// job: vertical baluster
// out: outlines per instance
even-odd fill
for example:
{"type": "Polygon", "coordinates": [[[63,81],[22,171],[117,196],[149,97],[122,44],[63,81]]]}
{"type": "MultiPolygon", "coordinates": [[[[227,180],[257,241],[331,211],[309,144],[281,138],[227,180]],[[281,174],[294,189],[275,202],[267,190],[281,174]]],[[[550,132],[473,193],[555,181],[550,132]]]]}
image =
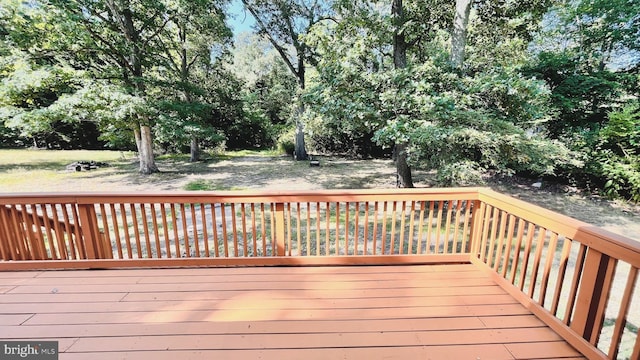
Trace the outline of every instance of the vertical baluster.
{"type": "Polygon", "coordinates": [[[455,208],[455,214],[453,222],[453,235],[452,250],[452,254],[462,253],[458,251],[458,245],[460,225],[462,210],[465,202],[461,200],[457,200],[455,208]]]}
{"type": "Polygon", "coordinates": [[[364,232],[363,237],[364,235],[363,248],[363,255],[367,255],[368,246],[369,240],[369,210],[370,212],[369,205],[369,201],[365,202],[365,207],[364,232]]]}
{"type": "MultiPolygon", "coordinates": [[[[500,220],[499,229],[497,237],[497,247],[495,251],[495,256],[493,268],[495,272],[498,272],[499,266],[501,261],[502,251],[504,245],[506,225],[507,225],[507,219],[508,217],[506,211],[500,211],[500,220]]],[[[491,260],[488,262],[491,263],[491,260]]]]}
{"type": "Polygon", "coordinates": [[[258,256],[257,232],[256,217],[255,207],[255,203],[251,203],[251,207],[250,209],[251,213],[252,225],[252,230],[253,250],[253,256],[256,257],[258,256]]]}
{"type": "Polygon", "coordinates": [[[287,202],[286,207],[287,211],[286,216],[286,220],[287,238],[287,244],[286,252],[290,257],[292,254],[292,236],[291,221],[292,223],[291,216],[291,208],[292,204],[287,202]]]}
{"type": "MultiPolygon", "coordinates": [[[[636,285],[636,281],[638,273],[638,269],[632,266],[631,267],[628,276],[620,307],[616,318],[609,351],[607,356],[611,359],[615,359],[618,358],[618,353],[623,333],[626,325],[630,307],[636,285]]],[[[640,349],[640,337],[636,336],[635,356],[632,356],[631,359],[637,359],[639,356],[638,349],[640,349]]]]}
{"type": "Polygon", "coordinates": [[[566,237],[563,244],[563,248],[559,262],[558,269],[558,275],[556,280],[556,284],[554,292],[554,296],[551,307],[550,311],[554,316],[558,316],[557,312],[559,305],[560,300],[567,267],[570,254],[571,246],[572,241],[566,237]]]}
{"type": "Polygon", "coordinates": [[[67,252],[65,231],[61,227],[61,222],[58,215],[57,204],[52,204],[52,214],[54,230],[56,234],[56,238],[60,257],[61,260],[68,260],[70,259],[67,252]]]}
{"type": "Polygon", "coordinates": [[[265,208],[264,203],[261,203],[261,228],[262,244],[263,254],[261,255],[265,256],[267,255],[266,250],[266,225],[265,208]]]}
{"type": "Polygon", "coordinates": [[[142,258],[142,249],[140,235],[138,227],[138,223],[137,214],[135,208],[135,204],[130,204],[130,208],[133,226],[135,240],[137,252],[137,256],[138,258],[142,258]]]}
{"type": "Polygon", "coordinates": [[[570,293],[568,297],[567,304],[563,321],[566,326],[570,324],[573,311],[578,291],[578,287],[580,279],[583,269],[587,250],[587,246],[580,243],[578,253],[576,257],[574,272],[570,289],[570,293]]]}
{"type": "Polygon", "coordinates": [[[416,254],[423,254],[422,247],[423,237],[424,219],[426,204],[425,206],[425,201],[421,201],[420,204],[419,222],[418,226],[419,230],[418,231],[418,236],[417,249],[416,254]]]}
{"type": "Polygon", "coordinates": [[[340,245],[339,247],[340,241],[340,230],[339,232],[340,224],[340,202],[336,202],[336,208],[335,212],[336,212],[335,218],[336,216],[335,225],[335,237],[334,235],[335,243],[335,255],[339,255],[340,253],[340,245]]]}
{"type": "Polygon", "coordinates": [[[515,216],[509,213],[508,218],[508,226],[506,235],[507,241],[505,246],[504,263],[501,272],[502,277],[505,278],[509,267],[509,260],[511,256],[511,252],[513,244],[513,240],[515,228],[515,216]]]}
{"type": "Polygon", "coordinates": [[[321,215],[320,210],[320,203],[316,201],[316,256],[319,256],[321,252],[321,248],[320,235],[321,228],[320,223],[321,225],[320,219],[321,215]]]}
{"type": "Polygon", "coordinates": [[[156,257],[159,258],[163,258],[162,253],[160,242],[159,234],[159,230],[157,218],[157,213],[155,203],[149,203],[151,215],[153,233],[154,239],[154,246],[156,253],[156,257]]]}
{"type": "Polygon", "coordinates": [[[311,248],[310,250],[311,244],[311,218],[310,214],[311,210],[310,204],[308,201],[306,204],[306,255],[309,256],[310,254],[311,248]]]}
{"type": "Polygon", "coordinates": [[[326,207],[325,232],[325,255],[328,256],[330,255],[330,204],[331,203],[327,202],[325,203],[326,207]]]}
{"type": "Polygon", "coordinates": [[[393,203],[392,207],[391,224],[392,224],[391,229],[390,241],[389,254],[392,255],[395,253],[395,242],[396,234],[397,212],[397,202],[393,200],[392,205],[393,203]]]}
{"type": "Polygon", "coordinates": [[[537,281],[538,272],[540,264],[542,252],[544,247],[545,240],[547,231],[545,228],[539,227],[539,232],[536,244],[536,249],[533,267],[531,275],[529,293],[528,293],[530,298],[533,298],[535,290],[535,286],[537,281]]]}
{"type": "Polygon", "coordinates": [[[41,208],[43,221],[42,222],[45,228],[46,237],[48,241],[50,252],[50,258],[55,260],[56,259],[60,259],[54,240],[51,221],[52,221],[48,214],[47,208],[47,204],[41,204],[40,207],[41,208]]]}
{"type": "Polygon", "coordinates": [[[496,209],[489,205],[485,205],[485,211],[482,235],[481,248],[480,246],[481,261],[485,262],[487,258],[488,254],[488,250],[490,238],[490,231],[494,226],[495,218],[493,217],[495,213],[496,209]]]}
{"type": "Polygon", "coordinates": [[[404,240],[405,236],[406,214],[406,201],[402,201],[401,220],[400,226],[399,243],[399,247],[398,254],[403,254],[404,252],[404,240]]]}
{"type": "Polygon", "coordinates": [[[524,235],[525,221],[522,219],[518,219],[518,232],[516,236],[517,240],[514,252],[514,256],[511,267],[511,274],[509,279],[511,283],[515,285],[515,281],[517,272],[517,268],[519,261],[520,255],[520,251],[524,235]]]}
{"type": "Polygon", "coordinates": [[[150,235],[148,226],[148,222],[146,210],[146,204],[142,203],[140,204],[141,216],[142,224],[144,232],[147,257],[148,258],[153,258],[152,247],[150,239],[150,235]]]}
{"type": "Polygon", "coordinates": [[[345,224],[344,228],[345,234],[345,248],[344,255],[349,255],[349,213],[350,211],[349,206],[349,202],[345,202],[345,224]]]}
{"type": "Polygon", "coordinates": [[[47,257],[46,251],[42,239],[40,230],[40,226],[38,226],[38,221],[35,206],[34,204],[28,205],[26,204],[22,206],[22,216],[25,228],[25,232],[31,248],[33,257],[36,259],[45,260],[47,257]],[[31,206],[31,213],[29,213],[27,206],[31,206]]]}
{"type": "Polygon", "coordinates": [[[381,239],[381,253],[383,256],[386,252],[387,236],[387,214],[388,202],[384,201],[383,204],[382,224],[381,239]]]}
{"type": "Polygon", "coordinates": [[[198,227],[196,211],[195,209],[197,204],[193,203],[190,204],[191,222],[193,236],[194,250],[194,257],[199,258],[200,256],[200,239],[198,231],[198,227]]]}
{"type": "Polygon", "coordinates": [[[206,204],[202,203],[200,203],[200,210],[201,220],[200,218],[202,229],[204,249],[204,256],[208,258],[210,257],[209,240],[208,228],[206,212],[206,204]]]}
{"type": "Polygon", "coordinates": [[[112,259],[113,257],[113,250],[112,241],[110,235],[110,230],[108,224],[108,214],[105,208],[105,204],[101,204],[99,205],[103,226],[103,230],[102,235],[104,238],[99,240],[106,244],[105,250],[106,254],[104,254],[107,258],[112,259]]]}
{"type": "Polygon", "coordinates": [[[176,212],[176,207],[174,203],[171,203],[170,206],[172,223],[173,227],[174,239],[175,257],[178,258],[182,258],[182,255],[180,245],[180,241],[178,229],[178,224],[176,212]]]}
{"type": "Polygon", "coordinates": [[[191,257],[190,240],[190,238],[188,232],[186,206],[183,202],[182,204],[181,202],[180,207],[181,223],[183,232],[184,244],[184,251],[186,259],[191,257]]]}
{"type": "MultiPolygon", "coordinates": [[[[166,208],[164,203],[160,203],[160,208],[161,216],[163,231],[165,245],[165,249],[167,257],[168,258],[172,258],[171,245],[170,247],[171,242],[170,241],[168,224],[167,217],[167,213],[166,208]]],[[[179,258],[179,253],[178,256],[179,258]]]]}
{"type": "Polygon", "coordinates": [[[408,237],[408,243],[407,254],[413,254],[414,252],[414,247],[415,241],[414,232],[415,210],[415,201],[411,201],[410,219],[408,237]]]}
{"type": "Polygon", "coordinates": [[[490,240],[489,245],[487,249],[487,258],[486,262],[489,267],[491,267],[493,257],[496,250],[495,248],[497,232],[499,226],[501,215],[500,217],[501,211],[497,207],[493,207],[493,212],[491,224],[491,229],[490,240]]]}
{"type": "Polygon", "coordinates": [[[360,207],[360,202],[356,202],[355,204],[354,225],[354,255],[359,255],[358,244],[359,246],[359,233],[360,235],[359,229],[360,207]]]}
{"type": "Polygon", "coordinates": [[[451,219],[453,210],[452,207],[455,206],[453,201],[450,200],[446,202],[446,217],[444,230],[443,235],[443,254],[447,254],[448,252],[448,248],[450,240],[449,237],[449,233],[451,229],[451,219]]]}
{"type": "Polygon", "coordinates": [[[298,257],[303,255],[301,244],[301,203],[296,203],[296,226],[297,232],[296,230],[297,236],[297,253],[298,257]]]}
{"type": "Polygon", "coordinates": [[[471,221],[471,217],[472,201],[466,201],[463,230],[463,243],[461,251],[463,254],[470,250],[472,238],[470,222],[471,221]]]}
{"type": "Polygon", "coordinates": [[[246,216],[246,208],[244,203],[242,203],[241,206],[242,227],[243,237],[243,256],[246,257],[248,256],[248,250],[249,244],[247,238],[246,216]]]}
{"type": "Polygon", "coordinates": [[[74,232],[77,242],[76,246],[79,252],[80,258],[85,259],[87,258],[87,254],[86,250],[81,233],[79,217],[77,207],[75,204],[71,206],[74,228],[74,232]]]}
{"type": "Polygon", "coordinates": [[[549,278],[557,244],[558,237],[557,233],[553,232],[550,239],[545,264],[543,271],[543,276],[541,282],[539,299],[538,303],[544,307],[545,300],[547,291],[548,282],[549,278]]]}
{"type": "MultiPolygon", "coordinates": [[[[216,203],[212,203],[211,207],[212,226],[214,245],[214,256],[217,258],[221,257],[220,256],[219,250],[218,231],[218,226],[216,214],[216,203]]],[[[264,240],[264,235],[263,238],[264,240]]]]}
{"type": "Polygon", "coordinates": [[[373,231],[373,255],[377,255],[377,233],[378,225],[377,227],[379,208],[379,202],[375,200],[374,205],[374,210],[373,231]]]}
{"type": "Polygon", "coordinates": [[[522,292],[524,288],[526,275],[530,256],[535,229],[535,225],[530,222],[527,231],[526,246],[525,244],[524,257],[520,277],[519,288],[522,292]]]}
{"type": "MultiPolygon", "coordinates": [[[[434,201],[430,201],[429,209],[429,213],[427,223],[427,229],[426,248],[426,252],[428,255],[431,251],[432,230],[433,224],[433,219],[435,203],[434,201]]],[[[437,254],[437,247],[435,251],[437,254]]]]}
{"type": "Polygon", "coordinates": [[[225,258],[229,257],[228,241],[227,234],[226,212],[226,204],[221,202],[220,206],[222,227],[222,239],[223,243],[224,255],[225,258]]]}
{"type": "Polygon", "coordinates": [[[232,221],[231,219],[232,227],[233,241],[234,257],[238,257],[239,255],[237,226],[236,215],[235,203],[230,203],[231,209],[231,213],[232,221]]]}
{"type": "Polygon", "coordinates": [[[112,204],[108,207],[110,207],[111,215],[111,221],[113,226],[113,230],[116,243],[116,247],[118,252],[118,259],[124,259],[123,251],[122,246],[120,234],[120,228],[118,224],[116,208],[116,204],[112,204]]]}

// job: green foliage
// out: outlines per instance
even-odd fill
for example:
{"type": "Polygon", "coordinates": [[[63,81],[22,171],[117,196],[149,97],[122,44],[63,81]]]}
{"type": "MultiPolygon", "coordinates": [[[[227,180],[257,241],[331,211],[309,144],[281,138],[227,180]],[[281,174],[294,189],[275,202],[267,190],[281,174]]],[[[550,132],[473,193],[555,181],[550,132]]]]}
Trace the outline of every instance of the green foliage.
{"type": "Polygon", "coordinates": [[[277,138],[277,147],[280,152],[288,155],[293,156],[295,149],[295,142],[294,144],[295,132],[296,131],[295,127],[284,128],[277,138]]]}
{"type": "Polygon", "coordinates": [[[483,169],[479,167],[477,163],[468,160],[466,161],[448,163],[442,166],[438,171],[436,179],[437,184],[441,186],[468,186],[482,184],[483,182],[483,169]]]}
{"type": "Polygon", "coordinates": [[[598,141],[596,149],[592,155],[598,170],[604,182],[603,189],[606,195],[613,198],[623,197],[636,202],[640,202],[640,104],[633,102],[626,105],[622,110],[609,113],[609,122],[598,133],[598,141]]]}

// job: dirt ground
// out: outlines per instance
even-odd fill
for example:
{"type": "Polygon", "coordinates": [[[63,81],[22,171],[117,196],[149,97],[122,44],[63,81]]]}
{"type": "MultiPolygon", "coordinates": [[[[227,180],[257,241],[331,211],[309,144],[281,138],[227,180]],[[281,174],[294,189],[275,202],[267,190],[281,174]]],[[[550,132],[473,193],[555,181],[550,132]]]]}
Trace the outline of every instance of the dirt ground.
{"type": "MultiPolygon", "coordinates": [[[[396,184],[395,171],[392,160],[355,160],[333,157],[320,158],[321,167],[310,167],[307,162],[295,162],[287,157],[241,156],[214,158],[194,164],[178,159],[166,159],[157,162],[162,173],[145,176],[137,174],[135,161],[128,161],[112,166],[81,172],[57,170],[55,176],[30,175],[21,177],[19,181],[5,182],[0,192],[138,192],[183,191],[187,189],[220,190],[297,190],[375,188],[394,188],[396,184]]],[[[544,183],[540,189],[530,185],[534,182],[490,181],[488,187],[511,195],[640,241],[640,206],[623,205],[594,197],[586,197],[576,193],[568,193],[556,186],[548,186],[544,183]]],[[[416,170],[413,175],[417,187],[430,187],[432,174],[416,170]]],[[[3,169],[0,176],[10,176],[13,169],[3,169]]]]}

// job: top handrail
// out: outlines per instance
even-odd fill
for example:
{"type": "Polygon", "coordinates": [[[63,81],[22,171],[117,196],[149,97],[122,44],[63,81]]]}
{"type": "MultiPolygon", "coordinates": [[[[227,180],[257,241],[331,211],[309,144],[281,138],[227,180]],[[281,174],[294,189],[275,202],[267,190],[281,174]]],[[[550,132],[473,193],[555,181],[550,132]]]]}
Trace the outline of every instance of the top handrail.
{"type": "Polygon", "coordinates": [[[636,241],[628,237],[623,236],[570,217],[515,198],[504,195],[487,188],[478,188],[479,200],[485,202],[535,223],[544,224],[546,228],[569,237],[598,251],[631,264],[636,267],[640,267],[640,241],[636,241]]]}

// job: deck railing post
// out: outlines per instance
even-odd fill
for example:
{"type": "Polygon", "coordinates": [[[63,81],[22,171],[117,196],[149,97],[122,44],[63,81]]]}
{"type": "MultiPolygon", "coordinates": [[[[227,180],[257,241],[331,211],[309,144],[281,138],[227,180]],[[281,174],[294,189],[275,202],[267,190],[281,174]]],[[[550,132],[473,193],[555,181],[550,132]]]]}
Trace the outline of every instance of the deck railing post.
{"type": "Polygon", "coordinates": [[[101,258],[99,253],[101,237],[98,226],[97,215],[93,204],[78,204],[78,209],[80,220],[80,230],[82,238],[86,251],[87,259],[97,259],[101,258]]]}
{"type": "Polygon", "coordinates": [[[473,203],[471,219],[472,219],[470,229],[470,250],[471,256],[478,256],[479,252],[479,246],[481,241],[482,227],[482,222],[484,215],[485,203],[478,200],[474,200],[473,203]]]}
{"type": "Polygon", "coordinates": [[[571,329],[576,332],[592,344],[597,344],[598,340],[603,324],[606,309],[617,262],[615,259],[590,248],[587,253],[584,264],[573,317],[570,324],[571,329]]]}
{"type": "Polygon", "coordinates": [[[275,256],[285,256],[285,203],[275,203],[275,237],[276,243],[275,256]]]}

